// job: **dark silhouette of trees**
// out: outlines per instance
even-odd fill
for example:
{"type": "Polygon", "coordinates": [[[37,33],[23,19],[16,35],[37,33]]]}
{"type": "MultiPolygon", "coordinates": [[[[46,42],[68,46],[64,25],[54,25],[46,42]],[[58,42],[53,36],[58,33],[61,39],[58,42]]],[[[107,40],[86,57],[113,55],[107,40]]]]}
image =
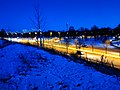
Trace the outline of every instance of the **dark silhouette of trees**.
{"type": "Polygon", "coordinates": [[[2,39],[7,36],[5,29],[1,29],[0,34],[0,36],[2,39]]]}
{"type": "Polygon", "coordinates": [[[115,37],[117,37],[115,39],[117,40],[120,35],[120,23],[115,29],[114,27],[114,32],[113,32],[115,37]]]}
{"type": "MultiPolygon", "coordinates": [[[[105,42],[108,38],[109,36],[111,37],[115,37],[116,40],[118,40],[120,36],[120,24],[116,27],[112,29],[109,27],[104,27],[100,28],[95,25],[90,29],[82,27],[81,27],[77,30],[75,30],[74,26],[70,26],[69,29],[70,30],[64,31],[58,30],[60,31],[54,30],[49,30],[45,32],[42,32],[45,30],[41,28],[42,24],[41,24],[42,22],[40,18],[41,18],[40,14],[38,14],[40,12],[36,10],[35,8],[36,12],[35,14],[36,16],[35,18],[34,16],[33,23],[37,23],[33,25],[37,26],[36,27],[36,31],[32,32],[20,33],[14,34],[16,33],[6,33],[4,29],[1,29],[0,33],[0,37],[4,38],[5,37],[29,37],[34,38],[36,35],[42,37],[43,34],[45,38],[46,37],[54,37],[63,38],[68,37],[68,39],[80,38],[78,37],[82,38],[82,41],[87,40],[88,36],[90,37],[94,37],[94,40],[102,40],[105,44],[105,42]],[[41,31],[42,34],[40,34],[40,29],[41,31]],[[36,13],[39,15],[37,17],[36,13]],[[49,34],[52,32],[52,35],[49,34]],[[37,32],[37,34],[34,33],[37,32]]],[[[44,22],[44,19],[43,20],[44,22]]]]}
{"type": "Polygon", "coordinates": [[[94,36],[95,41],[96,41],[99,33],[98,32],[99,29],[95,24],[92,28],[91,26],[91,31],[93,36],[94,36]]]}
{"type": "Polygon", "coordinates": [[[68,33],[67,31],[68,35],[68,38],[75,38],[76,34],[75,30],[73,26],[70,26],[69,29],[68,33]]]}

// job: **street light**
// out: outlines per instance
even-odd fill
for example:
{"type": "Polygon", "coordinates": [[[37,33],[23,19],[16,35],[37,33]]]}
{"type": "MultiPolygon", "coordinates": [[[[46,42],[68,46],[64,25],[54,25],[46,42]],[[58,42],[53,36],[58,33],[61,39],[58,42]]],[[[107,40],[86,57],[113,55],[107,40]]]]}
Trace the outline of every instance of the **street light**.
{"type": "Polygon", "coordinates": [[[67,34],[68,36],[68,31],[67,34]]]}
{"type": "Polygon", "coordinates": [[[59,36],[59,39],[61,43],[61,37],[60,36],[61,32],[58,32],[59,36]]]}
{"type": "Polygon", "coordinates": [[[8,32],[7,35],[9,35],[8,32]]]}
{"type": "Polygon", "coordinates": [[[40,35],[42,35],[42,32],[40,32],[40,35]]]}
{"type": "Polygon", "coordinates": [[[59,36],[60,39],[60,36],[61,32],[58,32],[59,36]]]}
{"type": "Polygon", "coordinates": [[[31,32],[29,32],[30,37],[31,39],[31,32]]]}
{"type": "Polygon", "coordinates": [[[52,36],[52,32],[50,32],[50,36],[52,36]]]}
{"type": "Polygon", "coordinates": [[[60,38],[60,32],[58,32],[59,36],[60,38]]]}
{"type": "Polygon", "coordinates": [[[37,32],[35,32],[35,35],[37,35],[37,32]]]}

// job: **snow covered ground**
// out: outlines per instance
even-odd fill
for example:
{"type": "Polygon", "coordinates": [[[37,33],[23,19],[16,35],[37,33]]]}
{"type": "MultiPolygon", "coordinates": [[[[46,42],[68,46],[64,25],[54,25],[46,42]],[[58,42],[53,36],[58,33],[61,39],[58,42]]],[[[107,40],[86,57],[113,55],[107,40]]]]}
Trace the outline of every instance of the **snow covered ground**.
{"type": "MultiPolygon", "coordinates": [[[[97,40],[95,42],[94,38],[89,38],[91,39],[86,40],[84,43],[89,46],[93,46],[92,45],[95,47],[100,47],[105,48],[106,46],[107,45],[102,42],[103,41],[97,40]]],[[[108,48],[116,48],[114,46],[108,45],[108,48]]]]}
{"type": "MultiPolygon", "coordinates": [[[[94,38],[90,38],[86,40],[80,40],[82,44],[83,42],[84,45],[97,47],[105,48],[106,46],[107,45],[102,42],[103,41],[97,40],[95,42],[94,38]]],[[[69,43],[71,45],[75,45],[75,43],[77,39],[71,39],[69,43]]],[[[116,48],[114,46],[108,45],[108,48],[116,48]]],[[[64,39],[62,42],[63,43],[65,43],[64,39]]]]}
{"type": "Polygon", "coordinates": [[[0,39],[0,48],[8,44],[5,43],[8,43],[4,40],[0,39]]]}
{"type": "Polygon", "coordinates": [[[97,71],[94,69],[87,66],[83,66],[85,65],[83,64],[76,63],[65,58],[61,56],[55,55],[53,55],[49,53],[39,49],[27,46],[16,44],[12,45],[10,45],[4,48],[0,49],[0,90],[17,90],[15,89],[22,90],[60,90],[58,89],[64,90],[62,89],[69,90],[89,90],[87,89],[94,90],[119,90],[120,86],[120,82],[118,77],[114,76],[110,76],[97,71]]]}
{"type": "Polygon", "coordinates": [[[120,40],[116,41],[112,41],[112,44],[115,46],[120,48],[120,40]]]}
{"type": "Polygon", "coordinates": [[[3,40],[0,39],[0,46],[4,43],[3,40]]]}

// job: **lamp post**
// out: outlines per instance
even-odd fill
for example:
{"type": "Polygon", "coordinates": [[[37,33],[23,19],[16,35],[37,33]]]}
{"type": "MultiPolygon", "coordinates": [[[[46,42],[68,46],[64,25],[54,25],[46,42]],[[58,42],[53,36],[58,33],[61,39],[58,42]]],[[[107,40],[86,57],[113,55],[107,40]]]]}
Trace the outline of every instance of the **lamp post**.
{"type": "Polygon", "coordinates": [[[23,38],[23,33],[21,33],[21,37],[23,38]]]}
{"type": "Polygon", "coordinates": [[[68,35],[69,33],[67,31],[67,38],[65,38],[66,42],[66,49],[67,51],[66,51],[68,55],[68,50],[69,44],[69,36],[68,35]]]}
{"type": "Polygon", "coordinates": [[[42,47],[42,33],[41,29],[39,29],[40,39],[40,47],[42,47]]]}
{"type": "Polygon", "coordinates": [[[35,32],[35,35],[37,35],[37,32],[35,32]]]}
{"type": "Polygon", "coordinates": [[[59,36],[59,40],[61,43],[61,37],[60,36],[61,32],[58,32],[59,36]]]}
{"type": "Polygon", "coordinates": [[[50,32],[50,38],[52,36],[52,32],[50,32]]]}
{"type": "Polygon", "coordinates": [[[59,36],[60,39],[60,32],[58,32],[59,36]]]}
{"type": "Polygon", "coordinates": [[[13,39],[13,33],[11,31],[11,36],[13,39]]]}
{"type": "Polygon", "coordinates": [[[18,35],[16,31],[15,33],[15,37],[19,36],[18,35]]]}
{"type": "Polygon", "coordinates": [[[31,32],[29,32],[30,37],[31,39],[31,32]]]}
{"type": "MultiPolygon", "coordinates": [[[[42,34],[41,29],[39,35],[40,33],[40,45],[42,48],[42,37],[41,39],[42,34]]],[[[43,43],[44,45],[44,42],[43,43]]]]}
{"type": "Polygon", "coordinates": [[[9,37],[9,33],[5,33],[7,34],[7,37],[9,37]]]}
{"type": "MultiPolygon", "coordinates": [[[[50,39],[50,42],[53,49],[53,41],[50,37],[51,41],[50,39]]],[[[53,33],[51,32],[50,32],[50,36],[51,38],[53,33]]]]}
{"type": "Polygon", "coordinates": [[[35,34],[37,44],[38,46],[38,36],[36,31],[35,34]]]}

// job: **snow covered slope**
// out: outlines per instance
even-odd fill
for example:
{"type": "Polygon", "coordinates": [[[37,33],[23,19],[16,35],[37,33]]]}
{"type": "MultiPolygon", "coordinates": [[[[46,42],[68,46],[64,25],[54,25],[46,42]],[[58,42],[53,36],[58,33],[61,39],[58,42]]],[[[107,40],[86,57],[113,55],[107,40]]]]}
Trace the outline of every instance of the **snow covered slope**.
{"type": "Polygon", "coordinates": [[[120,48],[120,40],[116,41],[112,41],[112,45],[116,47],[120,48]]]}
{"type": "Polygon", "coordinates": [[[95,90],[118,90],[120,87],[120,85],[119,78],[115,77],[116,76],[111,76],[103,74],[97,71],[92,68],[85,66],[82,64],[76,63],[65,58],[60,56],[54,55],[39,49],[27,46],[20,45],[18,44],[13,44],[15,45],[10,45],[2,49],[0,49],[0,90],[17,90],[15,89],[22,90],[57,90],[61,89],[70,90],[88,90],[86,89],[95,90]]]}
{"type": "Polygon", "coordinates": [[[0,46],[3,46],[1,45],[5,42],[4,41],[0,39],[0,46]]]}

